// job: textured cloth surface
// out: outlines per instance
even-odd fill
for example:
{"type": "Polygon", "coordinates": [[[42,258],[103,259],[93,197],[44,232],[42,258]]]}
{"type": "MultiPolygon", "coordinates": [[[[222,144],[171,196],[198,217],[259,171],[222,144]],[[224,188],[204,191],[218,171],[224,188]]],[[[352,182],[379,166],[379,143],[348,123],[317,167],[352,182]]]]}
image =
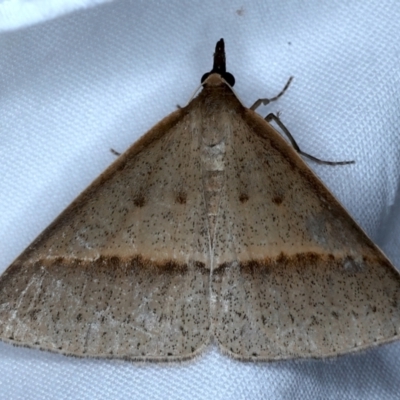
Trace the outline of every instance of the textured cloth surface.
{"type": "MultiPolygon", "coordinates": [[[[295,79],[286,94],[274,104],[259,110],[262,114],[281,111],[281,118],[303,150],[320,158],[332,160],[357,160],[355,165],[333,167],[309,163],[367,233],[384,251],[396,266],[400,268],[400,128],[400,5],[398,1],[365,2],[347,1],[219,1],[185,2],[172,0],[164,4],[158,1],[72,2],[0,2],[0,272],[4,270],[51,221],[115,159],[109,148],[121,152],[179,104],[185,105],[199,83],[200,77],[211,69],[215,44],[221,37],[225,39],[228,69],[236,78],[235,91],[248,107],[259,97],[274,97],[292,74],[295,79]],[[19,4],[20,11],[13,10],[10,3],[19,4]]],[[[323,361],[293,361],[274,363],[240,363],[222,355],[212,347],[200,358],[179,364],[145,364],[73,358],[0,344],[0,398],[15,399],[119,398],[152,399],[266,399],[395,399],[400,394],[400,344],[395,343],[360,354],[323,361]]]]}

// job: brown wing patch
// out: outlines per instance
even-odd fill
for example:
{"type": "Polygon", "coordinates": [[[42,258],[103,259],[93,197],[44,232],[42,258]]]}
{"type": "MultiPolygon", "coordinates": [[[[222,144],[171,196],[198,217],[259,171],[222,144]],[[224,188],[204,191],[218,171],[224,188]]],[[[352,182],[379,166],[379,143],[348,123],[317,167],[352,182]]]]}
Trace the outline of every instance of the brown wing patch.
{"type": "Polygon", "coordinates": [[[208,296],[209,280],[209,270],[197,263],[179,264],[168,261],[157,263],[137,257],[131,260],[101,258],[95,261],[69,260],[59,259],[55,262],[39,261],[29,267],[15,263],[2,277],[0,288],[0,338],[14,344],[49,350],[69,355],[98,357],[121,358],[135,360],[169,360],[190,358],[208,344],[209,310],[208,296]]]}
{"type": "Polygon", "coordinates": [[[397,272],[383,259],[379,257],[368,264],[360,263],[360,268],[356,271],[345,268],[346,260],[338,258],[333,260],[323,256],[299,254],[294,257],[287,257],[274,260],[249,262],[244,265],[234,262],[225,264],[221,272],[213,275],[212,282],[213,292],[216,297],[215,329],[214,334],[222,350],[236,358],[244,360],[276,360],[294,358],[333,356],[362,349],[400,338],[400,294],[399,290],[400,280],[397,272]]]}

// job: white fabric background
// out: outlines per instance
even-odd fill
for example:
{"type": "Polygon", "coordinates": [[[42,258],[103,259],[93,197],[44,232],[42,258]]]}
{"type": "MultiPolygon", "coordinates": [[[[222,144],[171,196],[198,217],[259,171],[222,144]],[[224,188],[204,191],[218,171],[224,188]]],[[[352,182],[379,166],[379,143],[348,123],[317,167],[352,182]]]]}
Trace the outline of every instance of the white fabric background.
{"type": "MultiPolygon", "coordinates": [[[[236,91],[245,104],[250,105],[259,97],[271,97],[280,91],[290,75],[295,77],[290,89],[276,104],[259,112],[282,111],[281,118],[304,150],[320,158],[334,160],[356,159],[356,165],[331,167],[309,163],[374,241],[378,243],[396,266],[400,268],[400,198],[399,183],[400,159],[400,3],[395,0],[368,2],[353,1],[205,0],[197,2],[171,0],[164,4],[158,1],[71,2],[21,1],[0,1],[0,272],[4,270],[55,217],[115,159],[109,148],[123,151],[164,116],[189,100],[203,73],[210,70],[216,41],[223,36],[226,44],[228,69],[236,78],[236,91]]],[[[390,399],[400,397],[400,344],[396,343],[363,353],[326,361],[299,361],[272,363],[240,363],[220,354],[213,348],[196,360],[179,364],[145,364],[72,358],[0,343],[0,398],[15,399],[95,399],[318,399],[390,399]]]]}

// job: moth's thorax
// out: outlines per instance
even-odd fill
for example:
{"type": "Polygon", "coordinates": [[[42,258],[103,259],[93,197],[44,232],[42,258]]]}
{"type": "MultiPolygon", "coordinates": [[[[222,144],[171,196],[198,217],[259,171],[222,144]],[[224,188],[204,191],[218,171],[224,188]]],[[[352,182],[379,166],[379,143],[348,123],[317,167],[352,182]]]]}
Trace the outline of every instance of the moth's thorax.
{"type": "Polygon", "coordinates": [[[205,82],[203,90],[196,99],[200,104],[196,117],[201,122],[193,135],[199,135],[197,139],[200,147],[203,188],[205,197],[211,245],[213,245],[215,234],[216,220],[219,212],[221,195],[225,182],[225,168],[227,143],[234,133],[232,127],[232,119],[233,113],[237,113],[238,108],[242,107],[238,99],[224,80],[217,74],[212,74],[205,82]]]}
{"type": "Polygon", "coordinates": [[[239,109],[243,109],[243,107],[230,86],[226,82],[219,74],[211,74],[205,81],[203,84],[203,89],[190,105],[196,108],[200,105],[207,114],[215,116],[216,113],[223,110],[228,110],[232,113],[237,113],[239,109]]]}

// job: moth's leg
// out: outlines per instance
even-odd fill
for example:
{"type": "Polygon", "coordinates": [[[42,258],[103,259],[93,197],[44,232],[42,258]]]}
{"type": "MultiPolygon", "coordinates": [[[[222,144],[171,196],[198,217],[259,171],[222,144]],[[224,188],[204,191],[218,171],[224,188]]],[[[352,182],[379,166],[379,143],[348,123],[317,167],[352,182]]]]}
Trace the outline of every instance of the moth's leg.
{"type": "MultiPolygon", "coordinates": [[[[271,113],[264,118],[268,122],[274,121],[286,135],[290,141],[295,150],[300,154],[318,163],[330,165],[342,165],[351,164],[355,161],[345,161],[333,162],[329,161],[321,160],[309,154],[302,151],[289,131],[279,118],[279,112],[278,115],[271,113]]],[[[278,99],[285,93],[294,77],[290,77],[286,84],[280,93],[274,97],[269,99],[265,98],[257,100],[249,109],[256,110],[261,104],[266,105],[278,99]]]]}
{"type": "Polygon", "coordinates": [[[266,105],[270,103],[271,102],[275,101],[281,97],[285,92],[288,88],[290,84],[293,79],[293,77],[290,77],[286,84],[280,93],[274,97],[269,99],[265,98],[261,99],[259,99],[249,108],[252,110],[256,110],[261,104],[266,105]]]}
{"type": "Polygon", "coordinates": [[[111,147],[110,151],[113,155],[117,156],[121,156],[119,155],[123,154],[117,151],[112,148],[111,147]]]}
{"type": "Polygon", "coordinates": [[[274,121],[285,134],[287,136],[293,147],[298,153],[316,162],[321,164],[334,165],[342,165],[351,164],[356,161],[341,161],[335,162],[322,160],[302,151],[289,131],[279,118],[279,112],[278,115],[271,113],[264,118],[268,122],[274,121]]]}

